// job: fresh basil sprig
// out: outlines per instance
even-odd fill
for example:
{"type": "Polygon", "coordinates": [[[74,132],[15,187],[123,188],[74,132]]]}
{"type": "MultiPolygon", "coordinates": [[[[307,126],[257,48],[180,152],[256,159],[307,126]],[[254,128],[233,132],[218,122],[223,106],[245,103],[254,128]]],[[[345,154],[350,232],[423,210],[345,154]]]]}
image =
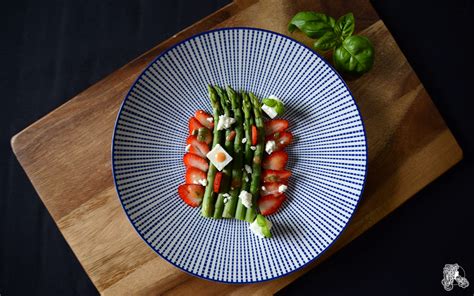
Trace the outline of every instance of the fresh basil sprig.
{"type": "Polygon", "coordinates": [[[293,33],[297,28],[311,38],[317,39],[314,43],[314,48],[324,52],[333,49],[333,63],[338,71],[355,76],[359,76],[367,72],[372,68],[374,61],[374,51],[373,46],[369,39],[362,36],[352,35],[356,24],[352,12],[342,16],[336,21],[331,17],[321,13],[311,12],[299,12],[293,17],[288,26],[288,30],[293,33]]]}

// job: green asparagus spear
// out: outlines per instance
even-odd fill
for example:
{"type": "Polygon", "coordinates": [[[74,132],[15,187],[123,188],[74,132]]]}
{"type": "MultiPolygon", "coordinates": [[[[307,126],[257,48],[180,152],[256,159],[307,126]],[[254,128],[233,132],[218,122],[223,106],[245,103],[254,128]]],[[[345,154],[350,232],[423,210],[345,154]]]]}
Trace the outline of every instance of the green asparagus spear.
{"type": "MultiPolygon", "coordinates": [[[[224,194],[229,191],[232,169],[232,161],[222,170],[223,175],[221,180],[220,187],[215,206],[214,214],[214,218],[218,219],[222,218],[222,214],[224,209],[224,194]]],[[[229,100],[226,92],[218,86],[214,86],[215,90],[217,91],[224,114],[229,117],[232,117],[232,112],[229,100]]],[[[232,156],[234,148],[234,141],[229,138],[232,130],[228,128],[225,132],[225,142],[224,147],[227,152],[232,156]]]]}
{"type": "Polygon", "coordinates": [[[262,164],[264,149],[265,133],[263,120],[261,110],[261,105],[259,100],[253,93],[249,93],[250,99],[253,106],[254,116],[258,135],[256,149],[254,153],[253,161],[252,166],[252,175],[250,187],[250,192],[252,195],[252,207],[246,210],[246,221],[250,222],[250,223],[254,221],[257,211],[257,200],[259,193],[260,187],[260,183],[262,164]]]}
{"type": "MultiPolygon", "coordinates": [[[[207,177],[207,184],[203,198],[201,212],[202,216],[207,217],[212,217],[214,212],[214,200],[215,198],[213,190],[213,185],[215,176],[217,172],[217,168],[211,163],[210,164],[207,177]]],[[[218,130],[217,127],[219,119],[219,116],[222,112],[218,96],[214,88],[209,85],[208,88],[211,104],[213,111],[214,125],[213,138],[213,142],[212,147],[213,147],[221,142],[223,137],[223,132],[218,130]]]]}
{"type": "Polygon", "coordinates": [[[251,143],[252,136],[251,135],[251,127],[254,123],[252,104],[249,97],[247,93],[242,94],[243,99],[242,108],[244,113],[245,121],[244,129],[245,131],[245,137],[247,140],[245,144],[245,163],[250,164],[252,160],[253,154],[253,150],[250,148],[252,144],[251,143]]]}
{"type": "MultiPolygon", "coordinates": [[[[245,220],[246,218],[246,213],[247,209],[246,208],[243,204],[240,198],[238,198],[237,203],[236,211],[235,214],[235,218],[241,220],[245,220]]],[[[241,191],[245,190],[245,191],[249,192],[250,184],[250,175],[245,172],[243,172],[242,184],[241,191]]]]}
{"type": "MultiPolygon", "coordinates": [[[[252,105],[248,96],[246,93],[242,93],[242,109],[244,114],[245,122],[244,126],[245,136],[246,141],[245,144],[244,160],[244,164],[250,166],[252,165],[253,151],[251,148],[251,127],[254,123],[252,105]]],[[[246,207],[242,203],[241,199],[238,199],[237,207],[236,211],[235,218],[241,220],[245,220],[246,214],[246,207]]],[[[242,190],[249,191],[250,185],[250,176],[245,171],[243,174],[242,186],[242,190]]]]}
{"type": "Polygon", "coordinates": [[[235,216],[235,212],[237,204],[238,196],[240,192],[242,177],[243,157],[242,140],[244,132],[243,131],[243,122],[241,106],[241,101],[239,96],[229,85],[226,90],[231,101],[232,108],[234,112],[235,124],[235,131],[236,133],[234,141],[234,156],[232,170],[232,176],[230,196],[231,196],[229,200],[225,205],[223,215],[223,217],[228,218],[232,218],[235,216]]]}

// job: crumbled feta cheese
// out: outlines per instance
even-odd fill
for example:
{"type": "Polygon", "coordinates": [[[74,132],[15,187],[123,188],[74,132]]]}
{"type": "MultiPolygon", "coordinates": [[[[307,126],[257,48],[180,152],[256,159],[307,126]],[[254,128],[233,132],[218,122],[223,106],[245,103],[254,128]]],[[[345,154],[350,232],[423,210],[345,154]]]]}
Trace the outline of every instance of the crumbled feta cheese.
{"type": "Polygon", "coordinates": [[[206,120],[212,123],[213,122],[213,118],[211,117],[207,117],[206,120]]]}
{"type": "Polygon", "coordinates": [[[185,149],[185,152],[189,152],[191,145],[192,144],[188,144],[185,149]]]}
{"type": "Polygon", "coordinates": [[[244,206],[247,208],[251,208],[252,206],[252,194],[244,190],[242,190],[239,195],[239,198],[244,206]]]}
{"type": "Polygon", "coordinates": [[[198,180],[198,183],[202,185],[203,186],[207,186],[207,180],[205,179],[202,179],[198,180]]]}
{"type": "Polygon", "coordinates": [[[266,191],[266,187],[264,186],[263,186],[260,188],[264,191],[266,191]]]}
{"type": "Polygon", "coordinates": [[[219,116],[219,120],[217,124],[217,129],[220,130],[226,129],[230,128],[233,123],[235,123],[235,119],[231,117],[229,117],[224,114],[219,116]]]}
{"type": "Polygon", "coordinates": [[[256,150],[256,146],[250,146],[251,151],[252,150],[256,150]]]}
{"type": "Polygon", "coordinates": [[[224,193],[222,196],[224,197],[224,201],[223,199],[224,204],[228,202],[229,201],[231,196],[227,193],[224,193]]]}
{"type": "MultiPolygon", "coordinates": [[[[257,222],[257,219],[255,219],[249,226],[249,228],[252,232],[253,233],[258,236],[262,238],[264,238],[265,237],[263,233],[262,228],[257,222]]],[[[271,220],[270,222],[267,218],[267,226],[269,230],[271,229],[272,225],[271,220]]]]}
{"type": "Polygon", "coordinates": [[[264,112],[272,119],[274,119],[278,114],[275,109],[275,108],[268,106],[264,104],[263,103],[262,107],[261,107],[264,112]]]}
{"type": "Polygon", "coordinates": [[[265,150],[268,154],[272,154],[276,148],[276,144],[274,140],[270,140],[268,141],[267,141],[265,146],[265,150]]]}
{"type": "Polygon", "coordinates": [[[245,138],[242,139],[242,144],[245,144],[247,141],[247,139],[245,138]]]}
{"type": "Polygon", "coordinates": [[[249,165],[245,164],[244,169],[245,167],[245,171],[249,174],[253,173],[252,172],[252,169],[249,165]]]}
{"type": "Polygon", "coordinates": [[[281,193],[282,193],[286,191],[288,187],[286,185],[282,184],[278,187],[278,191],[281,193]]]}

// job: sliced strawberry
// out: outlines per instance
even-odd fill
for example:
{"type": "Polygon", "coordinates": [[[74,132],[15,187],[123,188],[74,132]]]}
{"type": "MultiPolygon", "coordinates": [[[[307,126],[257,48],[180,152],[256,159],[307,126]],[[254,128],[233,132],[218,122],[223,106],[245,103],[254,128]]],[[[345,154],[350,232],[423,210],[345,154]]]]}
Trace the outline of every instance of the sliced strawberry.
{"type": "Polygon", "coordinates": [[[251,130],[251,144],[253,145],[257,145],[258,133],[257,129],[255,125],[252,125],[251,130]]]}
{"type": "Polygon", "coordinates": [[[197,135],[198,129],[204,127],[196,118],[192,117],[189,120],[189,135],[197,135]]]}
{"type": "Polygon", "coordinates": [[[275,119],[265,122],[265,131],[266,135],[274,134],[274,133],[278,132],[282,132],[286,130],[288,128],[289,124],[287,120],[281,119],[275,119]]]}
{"type": "Polygon", "coordinates": [[[198,110],[195,114],[195,117],[201,124],[209,129],[213,129],[214,127],[213,117],[209,114],[206,112],[202,110],[198,110]]]}
{"type": "Polygon", "coordinates": [[[183,160],[184,164],[188,167],[194,167],[201,170],[205,172],[208,170],[209,166],[209,165],[206,159],[203,158],[191,153],[186,153],[183,158],[183,160]]]}
{"type": "Polygon", "coordinates": [[[288,154],[284,151],[276,151],[278,152],[274,152],[263,160],[263,169],[268,170],[283,170],[285,167],[288,160],[288,154]]]}
{"type": "Polygon", "coordinates": [[[242,186],[242,182],[240,178],[232,178],[231,181],[231,189],[234,188],[240,188],[242,186]]]}
{"type": "Polygon", "coordinates": [[[290,132],[284,131],[282,132],[276,132],[266,137],[266,142],[271,140],[275,141],[275,149],[272,151],[280,151],[282,150],[287,146],[292,143],[293,137],[292,133],[290,132]]]}
{"type": "Polygon", "coordinates": [[[277,195],[273,195],[261,196],[258,200],[258,206],[261,214],[267,216],[265,215],[270,215],[276,212],[280,207],[283,202],[286,198],[284,194],[275,194],[277,195]]]}
{"type": "Polygon", "coordinates": [[[213,187],[213,191],[217,193],[219,193],[220,186],[222,179],[223,175],[222,172],[217,172],[215,176],[213,187]]]}
{"type": "Polygon", "coordinates": [[[226,141],[233,141],[236,135],[236,133],[233,129],[232,132],[231,130],[229,134],[226,138],[226,141]]]}
{"type": "Polygon", "coordinates": [[[207,180],[207,177],[205,172],[197,168],[193,167],[188,167],[186,171],[185,178],[186,185],[187,184],[197,184],[204,185],[199,182],[204,182],[201,180],[207,180]]]}
{"type": "Polygon", "coordinates": [[[262,180],[264,183],[273,182],[277,182],[286,184],[288,182],[288,178],[291,176],[291,172],[286,170],[264,170],[262,173],[262,180]]]}
{"type": "Polygon", "coordinates": [[[203,158],[206,158],[207,153],[210,151],[209,147],[206,143],[198,141],[197,136],[195,136],[189,135],[187,139],[187,145],[191,145],[189,147],[189,152],[197,155],[203,158]]]}
{"type": "Polygon", "coordinates": [[[182,200],[187,204],[192,207],[196,207],[200,205],[202,201],[204,193],[204,186],[192,184],[183,184],[185,185],[180,185],[178,188],[178,193],[182,200]]]}
{"type": "Polygon", "coordinates": [[[285,185],[286,186],[285,184],[277,182],[268,182],[263,184],[260,193],[261,196],[280,194],[283,193],[279,191],[279,189],[281,185],[285,185]]]}
{"type": "Polygon", "coordinates": [[[202,127],[198,129],[197,136],[198,141],[203,142],[209,145],[212,141],[212,133],[209,129],[205,127],[202,127]]]}

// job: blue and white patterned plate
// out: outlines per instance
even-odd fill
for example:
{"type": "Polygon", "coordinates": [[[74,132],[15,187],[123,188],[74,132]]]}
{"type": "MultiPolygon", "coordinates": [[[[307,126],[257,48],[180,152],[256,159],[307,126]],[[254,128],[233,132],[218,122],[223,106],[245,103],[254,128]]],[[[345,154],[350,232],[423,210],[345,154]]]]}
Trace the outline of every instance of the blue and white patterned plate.
{"type": "Polygon", "coordinates": [[[152,249],[165,259],[186,272],[210,280],[235,283],[249,283],[273,279],[297,270],[319,256],[335,241],[349,221],[361,197],[367,169],[367,148],[364,126],[357,106],[345,83],[329,65],[309,48],[287,37],[270,31],[248,28],[226,28],[207,32],[191,37],[161,54],[138,78],[127,95],[119,112],[114,133],[112,152],[115,185],[125,212],[138,233],[152,249]],[[261,239],[251,233],[246,222],[234,220],[217,220],[201,218],[200,208],[189,208],[177,195],[177,186],[184,182],[185,168],[182,161],[188,130],[188,120],[197,109],[211,110],[207,92],[207,84],[230,85],[237,90],[253,91],[259,98],[275,95],[284,101],[286,109],[284,118],[288,119],[295,141],[287,150],[289,157],[288,168],[292,171],[286,200],[280,210],[270,218],[274,225],[272,239],[261,239]]]}

